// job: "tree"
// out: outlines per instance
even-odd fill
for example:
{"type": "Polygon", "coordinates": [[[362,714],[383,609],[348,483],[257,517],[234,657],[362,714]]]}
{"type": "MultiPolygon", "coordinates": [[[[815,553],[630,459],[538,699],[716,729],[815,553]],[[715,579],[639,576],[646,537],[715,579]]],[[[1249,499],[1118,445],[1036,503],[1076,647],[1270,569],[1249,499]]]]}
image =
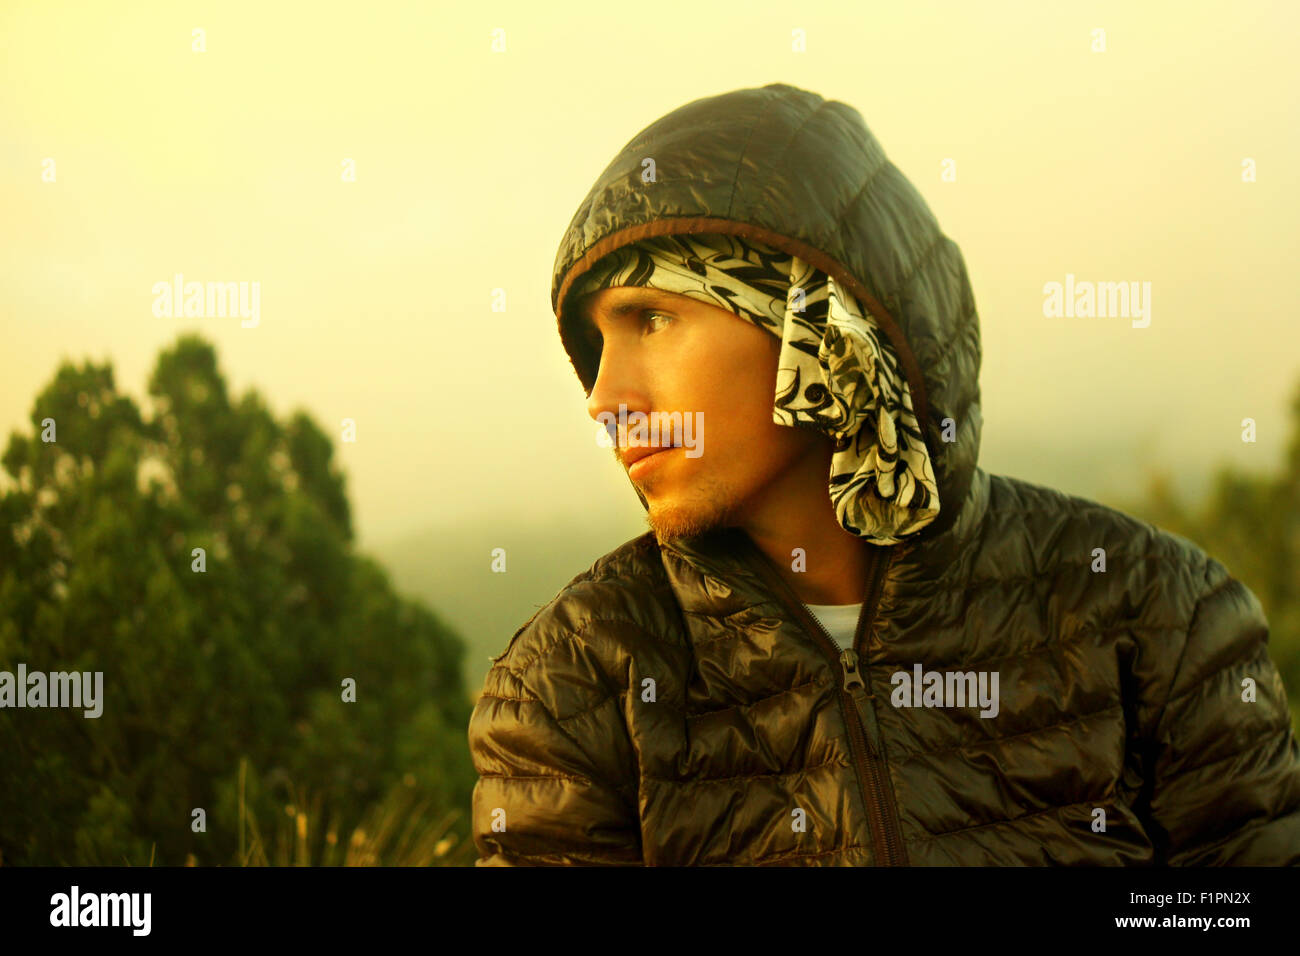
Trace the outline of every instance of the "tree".
{"type": "Polygon", "coordinates": [[[414,774],[416,794],[443,808],[467,807],[475,776],[463,741],[470,711],[461,678],[462,642],[430,610],[395,595],[383,568],[354,549],[345,481],[332,464],[332,442],[303,411],[279,423],[254,391],[232,402],[211,345],[189,334],[161,354],[149,382],[149,415],[116,390],[111,365],[63,363],[30,412],[33,434],[13,434],[1,462],[11,479],[0,505],[0,670],[103,672],[103,714],[89,719],[78,709],[0,709],[0,849],[5,863],[86,865],[131,863],[234,862],[239,844],[239,763],[248,758],[251,811],[264,817],[282,811],[276,788],[305,786],[327,798],[340,821],[359,820],[367,807],[414,774]],[[207,832],[191,831],[193,809],[206,812],[207,832]],[[356,683],[356,703],[342,700],[342,682],[356,683]]]}
{"type": "Polygon", "coordinates": [[[1146,500],[1125,505],[1123,509],[1194,541],[1223,564],[1257,596],[1270,622],[1270,652],[1283,678],[1291,705],[1294,725],[1300,727],[1300,485],[1300,387],[1296,389],[1291,404],[1291,431],[1280,474],[1248,474],[1228,465],[1218,468],[1205,501],[1198,508],[1180,501],[1166,474],[1157,473],[1148,480],[1146,500]]]}

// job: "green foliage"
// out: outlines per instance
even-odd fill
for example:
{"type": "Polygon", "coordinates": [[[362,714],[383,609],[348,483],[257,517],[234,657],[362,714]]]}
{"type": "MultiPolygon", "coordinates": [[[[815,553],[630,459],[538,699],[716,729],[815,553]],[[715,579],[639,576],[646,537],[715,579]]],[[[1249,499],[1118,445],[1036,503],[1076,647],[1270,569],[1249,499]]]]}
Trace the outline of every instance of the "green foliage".
{"type": "Polygon", "coordinates": [[[1193,541],[1221,563],[1256,595],[1268,618],[1270,629],[1270,653],[1282,676],[1291,705],[1294,726],[1300,727],[1300,506],[1300,387],[1296,389],[1291,405],[1291,431],[1282,467],[1279,474],[1248,474],[1230,466],[1219,467],[1206,500],[1196,508],[1179,500],[1167,475],[1158,472],[1149,478],[1145,501],[1124,503],[1122,509],[1193,541]]]}
{"type": "MultiPolygon", "coordinates": [[[[69,708],[0,709],[0,853],[7,864],[239,864],[242,813],[253,820],[275,820],[301,787],[325,804],[336,832],[347,833],[400,790],[438,821],[468,805],[475,775],[463,742],[471,708],[461,678],[462,642],[424,607],[396,596],[382,567],[353,550],[351,517],[343,478],[332,465],[332,442],[304,412],[279,423],[253,391],[231,401],[213,347],[189,334],[161,354],[149,383],[149,415],[116,391],[111,365],[64,363],[31,408],[32,435],[12,434],[1,462],[12,480],[0,500],[0,670],[103,671],[103,715],[96,719],[69,708]],[[208,832],[191,832],[191,810],[205,808],[208,832]],[[341,681],[356,679],[356,703],[341,700],[341,681]],[[56,420],[57,442],[40,440],[45,418],[56,420]],[[206,572],[192,570],[194,548],[206,550],[206,572]],[[240,760],[249,766],[241,787],[240,760]]],[[[463,820],[439,840],[455,842],[469,831],[463,820]]]]}

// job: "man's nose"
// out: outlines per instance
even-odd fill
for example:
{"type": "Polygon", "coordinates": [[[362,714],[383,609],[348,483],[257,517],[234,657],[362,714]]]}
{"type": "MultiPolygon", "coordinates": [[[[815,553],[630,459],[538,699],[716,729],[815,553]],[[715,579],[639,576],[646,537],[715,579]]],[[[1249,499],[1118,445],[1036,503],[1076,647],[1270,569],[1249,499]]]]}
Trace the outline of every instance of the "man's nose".
{"type": "Polygon", "coordinates": [[[633,356],[619,349],[613,342],[607,341],[602,350],[597,376],[587,400],[588,415],[598,422],[603,412],[618,417],[620,405],[625,406],[627,413],[649,410],[648,393],[644,385],[644,377],[633,356]]]}

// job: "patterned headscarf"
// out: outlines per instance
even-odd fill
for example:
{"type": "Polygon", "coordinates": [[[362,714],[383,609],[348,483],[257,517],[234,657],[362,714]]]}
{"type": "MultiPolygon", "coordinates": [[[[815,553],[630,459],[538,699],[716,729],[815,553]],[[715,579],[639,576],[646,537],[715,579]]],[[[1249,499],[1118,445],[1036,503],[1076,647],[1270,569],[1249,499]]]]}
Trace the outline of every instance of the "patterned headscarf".
{"type": "Polygon", "coordinates": [[[914,412],[908,383],[889,340],[851,294],[828,275],[795,257],[748,238],[719,234],[650,237],[605,255],[575,283],[571,300],[615,286],[645,286],[685,296],[728,310],[781,339],[773,421],[785,426],[807,425],[835,440],[828,490],[839,522],[847,531],[878,545],[891,545],[929,525],[938,516],[940,503],[933,467],[914,412]]]}

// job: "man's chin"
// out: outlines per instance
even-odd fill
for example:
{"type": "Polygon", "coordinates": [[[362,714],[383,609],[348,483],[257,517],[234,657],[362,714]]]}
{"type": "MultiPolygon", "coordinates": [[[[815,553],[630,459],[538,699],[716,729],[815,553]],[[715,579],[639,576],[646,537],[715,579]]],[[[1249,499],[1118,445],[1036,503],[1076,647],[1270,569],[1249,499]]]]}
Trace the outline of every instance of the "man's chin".
{"type": "Polygon", "coordinates": [[[730,509],[710,504],[673,502],[659,503],[651,499],[645,520],[660,542],[700,535],[733,524],[730,509]]]}

